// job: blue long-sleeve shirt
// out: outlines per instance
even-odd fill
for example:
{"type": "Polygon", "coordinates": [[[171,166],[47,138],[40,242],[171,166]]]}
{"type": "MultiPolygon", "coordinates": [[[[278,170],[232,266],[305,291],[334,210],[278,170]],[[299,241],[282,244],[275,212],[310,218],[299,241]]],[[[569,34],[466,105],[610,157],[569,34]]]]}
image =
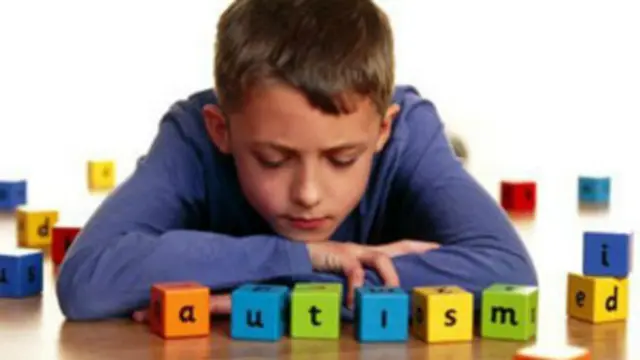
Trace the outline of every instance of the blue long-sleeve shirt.
{"type": "MultiPolygon", "coordinates": [[[[237,182],[233,161],[218,151],[207,135],[201,111],[205,104],[216,103],[216,95],[210,88],[175,103],[161,120],[157,134],[147,154],[140,160],[131,176],[109,195],[87,222],[69,250],[60,269],[56,285],[60,307],[66,317],[73,320],[88,320],[125,316],[148,305],[152,285],[159,282],[193,280],[210,287],[212,291],[230,289],[242,283],[286,279],[297,281],[346,281],[341,275],[314,272],[305,244],[288,240],[277,235],[246,201],[237,182]]],[[[402,239],[413,239],[439,242],[443,245],[437,250],[392,258],[403,288],[409,291],[414,287],[436,285],[457,285],[473,292],[477,299],[483,289],[495,282],[537,285],[535,270],[526,249],[507,217],[494,200],[468,173],[453,153],[434,105],[410,86],[398,86],[394,93],[394,102],[402,107],[394,122],[391,136],[384,150],[375,156],[369,183],[361,201],[334,233],[331,240],[364,244],[380,244],[402,239]]],[[[366,284],[381,284],[382,280],[374,270],[367,270],[366,284]]]]}

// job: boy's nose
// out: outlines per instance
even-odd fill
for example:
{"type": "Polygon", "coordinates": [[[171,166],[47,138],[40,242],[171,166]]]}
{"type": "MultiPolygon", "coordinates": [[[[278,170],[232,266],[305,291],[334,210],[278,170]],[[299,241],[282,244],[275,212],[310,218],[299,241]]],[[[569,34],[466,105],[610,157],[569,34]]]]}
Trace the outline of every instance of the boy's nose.
{"type": "Polygon", "coordinates": [[[296,182],[292,188],[292,198],[293,202],[302,207],[307,208],[312,208],[319,204],[321,197],[319,186],[315,180],[309,173],[299,176],[296,182]]]}

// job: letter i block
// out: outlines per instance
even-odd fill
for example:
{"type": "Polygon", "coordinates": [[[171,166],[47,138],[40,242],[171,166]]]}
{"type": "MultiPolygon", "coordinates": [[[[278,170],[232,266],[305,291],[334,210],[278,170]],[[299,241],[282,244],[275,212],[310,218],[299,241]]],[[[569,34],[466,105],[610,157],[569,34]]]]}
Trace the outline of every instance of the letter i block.
{"type": "Polygon", "coordinates": [[[578,180],[578,194],[579,202],[582,204],[605,205],[609,203],[610,197],[610,185],[611,181],[609,177],[591,177],[581,176],[578,180]]]}
{"type": "Polygon", "coordinates": [[[356,338],[361,342],[397,342],[406,341],[408,337],[409,305],[409,296],[402,288],[372,287],[364,287],[356,289],[355,297],[356,309],[355,316],[357,328],[356,331],[356,338]]]}
{"type": "Polygon", "coordinates": [[[254,340],[277,341],[283,336],[286,326],[285,318],[288,304],[289,289],[285,286],[248,284],[237,288],[232,293],[231,332],[232,338],[243,340],[254,340]]]}
{"type": "Polygon", "coordinates": [[[116,179],[115,166],[114,161],[88,161],[88,186],[90,191],[102,191],[114,189],[116,179]]]}
{"type": "Polygon", "coordinates": [[[55,226],[53,229],[51,250],[52,248],[52,260],[55,265],[59,265],[61,264],[68,249],[77,236],[81,229],[77,227],[71,227],[55,226]]]}
{"type": "Polygon", "coordinates": [[[567,312],[570,317],[581,320],[593,323],[599,323],[622,320],[626,319],[628,315],[628,278],[598,277],[585,276],[569,273],[568,278],[567,312]]]}
{"type": "Polygon", "coordinates": [[[633,234],[628,233],[585,232],[583,235],[583,271],[584,275],[597,276],[628,277],[632,264],[632,248],[633,234]]]}
{"type": "Polygon", "coordinates": [[[549,347],[547,346],[533,345],[518,350],[512,360],[591,360],[591,355],[589,349],[585,348],[568,345],[564,346],[553,346],[549,347]]]}
{"type": "Polygon", "coordinates": [[[52,242],[52,230],[58,220],[58,212],[51,210],[29,210],[22,208],[17,211],[17,222],[16,222],[18,242],[18,247],[33,248],[41,248],[50,246],[52,242]]]}
{"type": "Polygon", "coordinates": [[[336,339],[340,337],[340,321],[342,294],[342,285],[337,283],[301,283],[296,284],[291,294],[291,338],[324,339],[336,339]]]}
{"type": "Polygon", "coordinates": [[[21,181],[0,181],[0,210],[13,210],[17,207],[26,204],[27,198],[26,194],[27,190],[27,184],[25,180],[21,181]]]}
{"type": "Polygon", "coordinates": [[[482,337],[489,338],[500,339],[521,340],[525,341],[530,339],[536,335],[537,331],[537,321],[538,291],[537,287],[502,284],[494,284],[483,291],[482,298],[482,316],[481,327],[482,337]]]}
{"type": "Polygon", "coordinates": [[[166,339],[207,336],[210,332],[210,309],[209,305],[210,293],[208,287],[192,282],[170,282],[157,284],[152,287],[150,313],[150,327],[152,332],[166,339]]]}
{"type": "Polygon", "coordinates": [[[443,287],[418,287],[413,289],[412,298],[412,319],[411,326],[413,335],[427,343],[464,341],[470,341],[473,337],[473,294],[455,286],[445,286],[443,287]]]}
{"type": "Polygon", "coordinates": [[[3,250],[0,254],[0,297],[10,297],[15,298],[33,296],[41,293],[43,286],[43,255],[41,250],[32,249],[13,249],[9,250],[3,250]]]}
{"type": "Polygon", "coordinates": [[[508,213],[518,213],[527,214],[535,212],[536,206],[536,183],[532,181],[524,181],[520,182],[510,181],[501,181],[501,205],[508,213]]]}

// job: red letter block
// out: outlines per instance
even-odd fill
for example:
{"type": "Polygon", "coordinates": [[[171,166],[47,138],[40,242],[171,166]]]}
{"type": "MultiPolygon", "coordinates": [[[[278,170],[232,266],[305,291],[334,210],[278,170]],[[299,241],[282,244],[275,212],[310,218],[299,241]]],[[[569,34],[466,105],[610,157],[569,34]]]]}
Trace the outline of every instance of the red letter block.
{"type": "Polygon", "coordinates": [[[75,227],[70,227],[54,226],[52,234],[52,259],[55,265],[60,265],[63,260],[68,248],[75,239],[81,228],[75,227]]]}
{"type": "Polygon", "coordinates": [[[501,205],[508,213],[529,214],[535,212],[536,206],[536,183],[532,181],[522,181],[518,182],[510,181],[501,181],[501,205]]]}

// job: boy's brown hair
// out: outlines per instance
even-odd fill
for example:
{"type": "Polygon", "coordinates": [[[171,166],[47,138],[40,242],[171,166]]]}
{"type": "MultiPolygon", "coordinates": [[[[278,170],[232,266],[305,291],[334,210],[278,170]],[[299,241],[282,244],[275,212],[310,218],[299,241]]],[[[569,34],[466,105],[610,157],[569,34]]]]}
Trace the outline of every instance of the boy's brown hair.
{"type": "Polygon", "coordinates": [[[290,85],[303,92],[312,105],[331,115],[351,112],[350,99],[353,95],[367,96],[382,117],[385,113],[393,95],[394,73],[393,35],[389,21],[383,11],[370,0],[235,0],[225,11],[219,19],[215,49],[215,86],[220,106],[224,112],[231,113],[237,110],[242,104],[246,91],[256,84],[273,80],[290,85]]]}

